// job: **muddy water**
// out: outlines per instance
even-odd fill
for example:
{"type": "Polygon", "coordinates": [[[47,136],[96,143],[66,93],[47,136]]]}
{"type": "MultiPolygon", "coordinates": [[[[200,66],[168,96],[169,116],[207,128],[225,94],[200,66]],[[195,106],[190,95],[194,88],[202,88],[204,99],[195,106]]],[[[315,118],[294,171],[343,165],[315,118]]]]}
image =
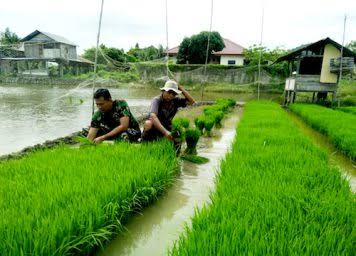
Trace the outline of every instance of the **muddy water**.
{"type": "Polygon", "coordinates": [[[339,169],[344,176],[349,180],[351,190],[355,193],[356,191],[356,165],[348,158],[337,149],[330,141],[328,137],[315,130],[305,123],[301,118],[297,116],[293,113],[289,111],[286,111],[290,117],[301,131],[310,138],[313,143],[318,147],[324,149],[328,153],[330,165],[339,169]]]}
{"type": "MultiPolygon", "coordinates": [[[[25,147],[67,135],[80,130],[89,125],[91,116],[91,107],[92,90],[90,86],[83,88],[75,88],[75,86],[31,85],[15,84],[8,85],[0,84],[0,155],[6,154],[20,150],[25,147]]],[[[158,89],[144,87],[139,89],[126,88],[110,88],[113,98],[126,99],[134,115],[138,116],[147,112],[152,98],[160,93],[158,89]]],[[[217,93],[205,92],[205,100],[212,100],[223,97],[230,97],[240,101],[247,101],[257,97],[253,94],[239,93],[232,94],[231,92],[217,93]]],[[[196,99],[200,99],[200,91],[193,91],[192,94],[196,99]]],[[[272,94],[264,94],[260,97],[268,99],[277,96],[272,94]]]]}
{"type": "Polygon", "coordinates": [[[108,246],[103,252],[98,253],[98,256],[125,255],[166,255],[168,250],[178,238],[183,231],[186,223],[189,225],[190,219],[193,216],[195,207],[199,208],[209,202],[209,193],[214,187],[214,178],[219,165],[220,159],[223,158],[231,145],[235,136],[236,125],[239,120],[242,111],[241,109],[234,112],[230,117],[226,118],[221,129],[215,132],[215,136],[209,139],[203,138],[198,149],[199,155],[209,158],[208,164],[198,165],[183,161],[181,165],[181,174],[179,178],[163,197],[154,204],[143,211],[142,215],[138,215],[132,218],[130,222],[126,225],[127,231],[120,235],[113,241],[108,246]]]}

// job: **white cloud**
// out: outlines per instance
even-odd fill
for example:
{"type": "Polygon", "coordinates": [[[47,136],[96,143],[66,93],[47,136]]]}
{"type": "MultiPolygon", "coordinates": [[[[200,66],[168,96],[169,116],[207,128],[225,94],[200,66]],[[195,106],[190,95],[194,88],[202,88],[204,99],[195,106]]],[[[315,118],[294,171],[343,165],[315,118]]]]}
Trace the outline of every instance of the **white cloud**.
{"type": "MultiPolygon", "coordinates": [[[[315,41],[328,36],[340,42],[342,38],[343,18],[345,12],[349,17],[347,25],[346,41],[356,40],[356,2],[351,0],[302,0],[298,1],[276,0],[267,1],[259,0],[240,1],[234,0],[214,0],[213,30],[219,31],[223,37],[229,38],[245,47],[259,42],[260,38],[261,11],[263,5],[265,10],[264,37],[264,45],[269,47],[282,46],[290,48],[301,44],[315,41]]],[[[23,37],[37,28],[53,33],[61,35],[78,44],[81,50],[95,45],[101,0],[33,0],[29,1],[19,0],[2,0],[0,12],[0,30],[4,30],[6,26],[23,37]]],[[[165,0],[133,0],[127,1],[105,0],[101,37],[101,42],[111,46],[128,49],[137,42],[142,46],[166,44],[165,33],[165,0]]],[[[209,28],[210,8],[210,0],[168,0],[169,18],[169,46],[172,47],[179,44],[184,36],[188,36],[209,28]]]]}

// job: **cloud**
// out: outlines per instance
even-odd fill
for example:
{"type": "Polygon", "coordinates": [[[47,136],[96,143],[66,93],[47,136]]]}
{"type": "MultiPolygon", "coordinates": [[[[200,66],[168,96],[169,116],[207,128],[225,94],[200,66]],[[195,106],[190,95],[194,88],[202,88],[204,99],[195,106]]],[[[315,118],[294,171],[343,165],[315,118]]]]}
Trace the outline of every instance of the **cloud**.
{"type": "MultiPolygon", "coordinates": [[[[269,47],[282,46],[292,48],[304,43],[312,42],[328,36],[340,42],[342,38],[343,17],[346,12],[349,16],[347,27],[346,41],[356,40],[356,5],[354,1],[346,0],[335,1],[331,0],[301,0],[297,2],[288,0],[272,0],[268,1],[258,0],[243,1],[231,0],[214,0],[213,30],[218,31],[224,36],[246,47],[260,42],[261,16],[263,5],[265,10],[265,16],[263,40],[264,44],[269,47]]],[[[30,1],[16,0],[6,1],[1,4],[0,15],[1,19],[0,30],[4,30],[7,26],[22,37],[37,29],[61,35],[77,43],[80,47],[79,51],[95,45],[96,39],[100,6],[101,0],[34,0],[30,1]]],[[[137,42],[142,46],[166,44],[165,17],[165,0],[133,0],[127,1],[105,0],[101,36],[101,41],[107,45],[122,48],[127,50],[137,42]]],[[[177,46],[185,36],[189,36],[209,28],[210,12],[210,0],[168,0],[169,47],[177,46]]]]}

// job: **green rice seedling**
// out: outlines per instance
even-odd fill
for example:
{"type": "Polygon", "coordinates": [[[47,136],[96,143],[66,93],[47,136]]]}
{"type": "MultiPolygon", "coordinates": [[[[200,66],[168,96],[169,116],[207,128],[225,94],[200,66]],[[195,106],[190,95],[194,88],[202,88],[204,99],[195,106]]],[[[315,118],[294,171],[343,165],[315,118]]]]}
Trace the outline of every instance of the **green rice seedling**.
{"type": "Polygon", "coordinates": [[[94,247],[99,247],[123,229],[123,224],[130,216],[155,200],[172,182],[178,171],[176,158],[174,149],[171,143],[164,140],[148,144],[135,145],[127,143],[119,143],[111,145],[101,145],[74,149],[67,146],[62,146],[49,150],[35,152],[21,159],[0,162],[0,255],[87,255],[91,253],[94,247]]]}
{"type": "Polygon", "coordinates": [[[300,116],[304,121],[310,125],[315,129],[328,136],[332,142],[338,148],[344,152],[348,156],[352,159],[356,161],[356,131],[355,127],[356,121],[356,116],[349,113],[344,113],[340,111],[336,111],[328,108],[316,105],[308,104],[293,104],[289,107],[293,112],[300,116]]]}
{"type": "Polygon", "coordinates": [[[336,110],[341,111],[346,113],[350,113],[356,115],[356,108],[355,106],[352,106],[348,107],[340,107],[336,108],[336,110]]]}
{"type": "Polygon", "coordinates": [[[221,105],[227,105],[229,107],[234,107],[236,105],[236,101],[232,99],[228,99],[222,98],[224,99],[218,99],[216,100],[216,104],[221,105]]]}
{"type": "Polygon", "coordinates": [[[204,132],[205,124],[204,120],[204,116],[200,116],[196,118],[195,119],[195,125],[200,131],[202,135],[204,132]]]}
{"type": "Polygon", "coordinates": [[[211,132],[214,126],[215,122],[215,119],[214,121],[213,117],[208,116],[204,116],[203,120],[204,124],[204,128],[207,136],[211,136],[211,132]]]}
{"type": "Polygon", "coordinates": [[[221,128],[221,122],[224,117],[224,112],[222,111],[215,111],[213,117],[214,115],[214,118],[215,126],[219,128],[220,126],[221,128]]]}
{"type": "Polygon", "coordinates": [[[83,137],[79,136],[75,138],[75,141],[81,144],[79,145],[81,146],[95,146],[95,144],[87,138],[85,137],[83,137]]]}
{"type": "Polygon", "coordinates": [[[172,122],[172,135],[173,137],[182,141],[184,141],[185,137],[185,129],[189,128],[189,119],[180,117],[182,118],[174,118],[172,122]]]}
{"type": "Polygon", "coordinates": [[[187,145],[187,147],[185,151],[186,154],[197,154],[197,152],[196,147],[200,137],[201,133],[198,129],[187,129],[185,132],[185,138],[187,145]]]}
{"type": "Polygon", "coordinates": [[[216,190],[210,195],[211,203],[196,212],[189,227],[176,243],[170,255],[224,255],[228,256],[239,255],[354,255],[355,249],[356,206],[355,195],[350,191],[348,181],[344,179],[339,171],[329,166],[327,154],[318,148],[300,132],[286,112],[273,102],[249,102],[245,107],[244,114],[239,124],[237,135],[231,151],[221,163],[221,170],[216,181],[216,190]]]}
{"type": "Polygon", "coordinates": [[[197,164],[204,164],[210,161],[209,160],[208,158],[196,155],[183,155],[182,154],[181,159],[197,164]]]}
{"type": "Polygon", "coordinates": [[[221,122],[224,117],[224,112],[215,108],[206,108],[208,109],[204,109],[204,115],[208,117],[210,117],[215,120],[214,121],[216,127],[221,127],[221,122]]]}

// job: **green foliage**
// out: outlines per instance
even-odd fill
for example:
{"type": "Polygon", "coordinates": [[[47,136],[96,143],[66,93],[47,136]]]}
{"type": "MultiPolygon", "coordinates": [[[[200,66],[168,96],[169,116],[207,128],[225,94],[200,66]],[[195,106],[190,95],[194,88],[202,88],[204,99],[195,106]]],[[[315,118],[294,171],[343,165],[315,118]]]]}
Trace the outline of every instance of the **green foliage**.
{"type": "MultiPolygon", "coordinates": [[[[103,44],[100,45],[101,50],[98,51],[98,59],[97,63],[102,64],[109,64],[108,61],[115,61],[123,63],[130,62],[135,62],[137,61],[136,57],[129,54],[126,54],[124,50],[113,47],[107,47],[103,44]],[[102,55],[104,54],[105,56],[102,55]]],[[[95,55],[96,49],[97,48],[93,47],[85,50],[84,51],[83,57],[93,62],[95,61],[95,55]]]]}
{"type": "Polygon", "coordinates": [[[187,147],[185,151],[186,154],[197,154],[197,152],[196,147],[198,142],[201,135],[201,134],[200,130],[195,128],[196,129],[190,128],[192,129],[187,129],[185,132],[185,138],[187,145],[187,147]]]}
{"type": "Polygon", "coordinates": [[[231,151],[221,163],[221,171],[216,182],[216,190],[211,196],[211,204],[196,212],[191,225],[181,237],[169,254],[174,255],[232,255],[353,255],[355,247],[354,227],[356,226],[356,210],[355,197],[349,189],[349,185],[338,170],[328,166],[327,154],[312,144],[310,140],[303,135],[279,105],[268,102],[251,102],[246,105],[242,119],[238,126],[236,139],[231,151]]]}
{"type": "Polygon", "coordinates": [[[346,46],[347,48],[356,53],[356,40],[353,40],[349,42],[346,46]]]}
{"type": "Polygon", "coordinates": [[[62,146],[51,150],[39,151],[19,160],[10,160],[0,164],[0,255],[89,255],[95,247],[101,246],[116,234],[123,230],[123,223],[135,212],[156,199],[172,181],[177,172],[177,161],[173,147],[168,141],[160,141],[154,143],[137,145],[122,143],[111,145],[103,145],[74,149],[66,146],[62,146]]]}
{"type": "Polygon", "coordinates": [[[251,65],[258,65],[260,56],[261,53],[261,64],[267,64],[275,61],[280,57],[286,54],[287,50],[277,47],[274,49],[269,49],[266,47],[261,46],[257,45],[254,45],[244,50],[244,54],[246,59],[248,60],[248,64],[251,65]]]}
{"type": "Polygon", "coordinates": [[[20,42],[20,38],[18,37],[16,33],[9,31],[11,30],[7,27],[4,32],[0,32],[0,44],[4,45],[15,44],[20,42]]]}
{"type": "Polygon", "coordinates": [[[348,113],[342,113],[341,111],[337,111],[320,106],[309,104],[290,104],[290,109],[297,114],[315,129],[328,136],[335,146],[341,150],[352,159],[355,160],[356,158],[356,131],[355,127],[356,121],[356,116],[348,113]]]}
{"type": "Polygon", "coordinates": [[[244,50],[244,54],[246,59],[246,64],[252,68],[249,72],[256,72],[258,69],[258,65],[260,56],[261,54],[261,67],[273,76],[277,76],[288,77],[288,63],[284,62],[271,65],[268,65],[276,61],[280,57],[286,54],[287,50],[278,47],[274,49],[269,49],[265,47],[257,45],[254,45],[244,50]]]}
{"type": "Polygon", "coordinates": [[[144,48],[140,49],[138,44],[136,44],[136,46],[128,51],[127,54],[136,58],[138,62],[139,61],[149,61],[159,59],[165,56],[164,49],[162,45],[159,45],[158,48],[151,46],[144,48]]]}
{"type": "MultiPolygon", "coordinates": [[[[97,76],[102,78],[116,80],[114,81],[125,83],[137,81],[139,80],[138,74],[134,68],[133,68],[128,71],[120,71],[122,70],[116,71],[109,71],[100,69],[97,73],[97,76]]],[[[94,76],[94,72],[90,72],[88,73],[77,76],[70,76],[70,78],[81,79],[88,79],[94,76]]]]}
{"type": "MultiPolygon", "coordinates": [[[[182,64],[188,64],[186,63],[195,64],[204,64],[206,59],[206,52],[209,34],[209,32],[203,31],[198,34],[194,35],[189,38],[188,37],[184,38],[179,47],[179,50],[177,58],[177,63],[182,64]]],[[[222,38],[218,32],[210,32],[210,38],[208,54],[208,63],[211,59],[212,53],[214,51],[221,51],[225,46],[222,38]]]]}

